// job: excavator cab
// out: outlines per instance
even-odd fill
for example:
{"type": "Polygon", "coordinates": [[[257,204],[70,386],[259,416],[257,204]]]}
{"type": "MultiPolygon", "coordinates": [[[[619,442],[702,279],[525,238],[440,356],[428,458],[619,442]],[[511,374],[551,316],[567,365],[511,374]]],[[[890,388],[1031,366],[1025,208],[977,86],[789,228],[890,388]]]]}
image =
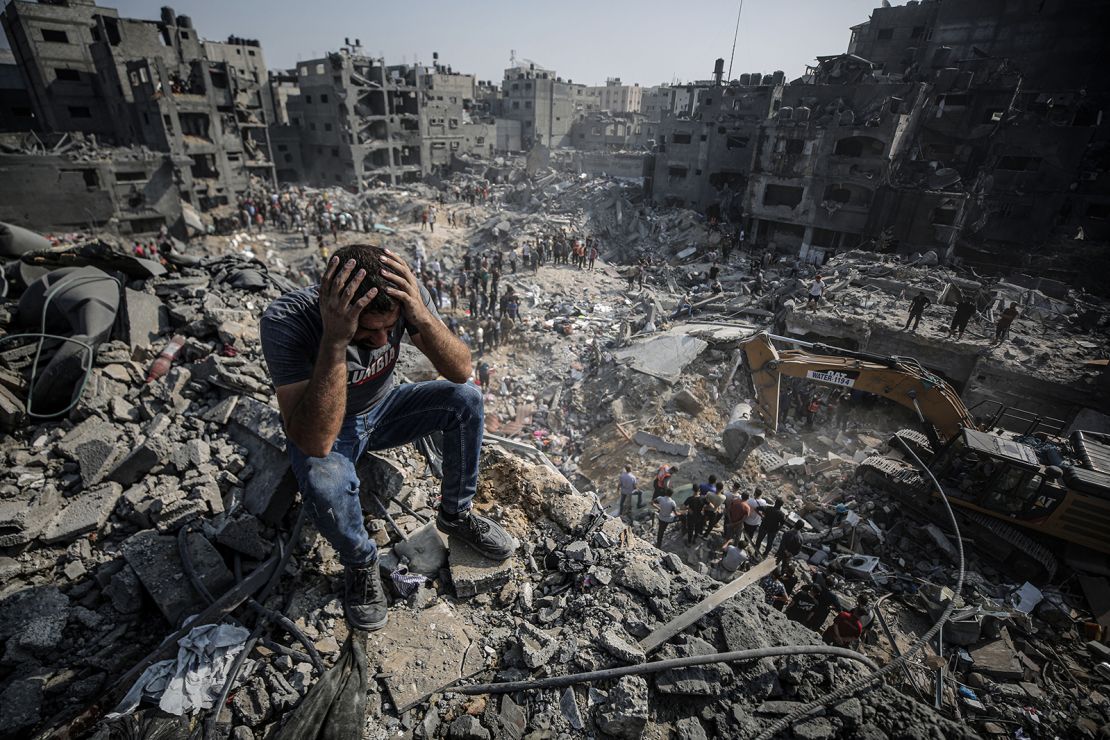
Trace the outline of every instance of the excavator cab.
{"type": "Polygon", "coordinates": [[[948,495],[984,512],[1005,518],[1032,522],[1049,515],[1063,499],[1066,489],[1059,484],[1059,476],[1046,475],[1046,469],[1041,465],[1033,447],[1002,435],[965,428],[937,457],[931,467],[948,495]]]}

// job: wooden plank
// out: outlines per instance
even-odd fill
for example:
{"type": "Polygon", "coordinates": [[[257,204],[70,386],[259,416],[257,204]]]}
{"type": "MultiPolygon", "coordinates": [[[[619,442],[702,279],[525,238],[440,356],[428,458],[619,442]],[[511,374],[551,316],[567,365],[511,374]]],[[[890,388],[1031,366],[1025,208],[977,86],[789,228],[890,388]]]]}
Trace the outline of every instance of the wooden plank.
{"type": "Polygon", "coordinates": [[[773,558],[767,558],[716,591],[677,617],[645,637],[639,644],[646,654],[652,653],[667,641],[695,623],[714,609],[747,587],[769,574],[774,570],[777,561],[773,558]]]}
{"type": "Polygon", "coordinates": [[[1081,575],[1077,575],[1078,579],[1085,596],[1097,622],[1105,628],[1110,628],[1110,583],[1104,578],[1081,575]]]}

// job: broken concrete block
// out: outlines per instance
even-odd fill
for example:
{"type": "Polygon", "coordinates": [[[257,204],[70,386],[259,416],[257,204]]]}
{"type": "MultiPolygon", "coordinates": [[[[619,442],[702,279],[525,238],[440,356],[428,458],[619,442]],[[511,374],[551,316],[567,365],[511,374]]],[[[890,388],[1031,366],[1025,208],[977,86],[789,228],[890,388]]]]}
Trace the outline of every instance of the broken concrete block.
{"type": "Polygon", "coordinates": [[[627,563],[616,572],[616,580],[619,585],[646,596],[653,597],[666,596],[669,592],[669,581],[650,563],[640,558],[636,558],[627,563]]]}
{"type": "Polygon", "coordinates": [[[693,449],[692,445],[680,443],[672,443],[658,436],[640,430],[633,435],[633,442],[639,445],[648,447],[664,454],[686,458],[693,454],[693,449]]]}
{"type": "Polygon", "coordinates": [[[20,498],[0,502],[0,547],[9,547],[27,543],[39,535],[57,513],[61,495],[53,485],[47,484],[40,489],[20,498]]]}
{"type": "Polygon", "coordinates": [[[453,537],[448,541],[450,572],[457,596],[464,598],[499,589],[509,580],[512,570],[512,558],[500,562],[489,559],[478,553],[465,543],[453,537]]]}
{"type": "Polygon", "coordinates": [[[0,601],[0,640],[7,640],[22,648],[34,652],[46,652],[52,650],[61,642],[64,628],[69,617],[69,598],[53,586],[40,586],[20,590],[0,601]]]}
{"type": "Polygon", "coordinates": [[[407,558],[409,571],[429,576],[436,576],[441,568],[448,564],[448,550],[433,520],[409,536],[407,540],[400,542],[394,547],[394,551],[397,555],[407,558]]]}
{"type": "Polygon", "coordinates": [[[406,477],[406,470],[396,461],[372,452],[368,452],[360,459],[357,469],[361,493],[364,500],[371,494],[376,495],[383,504],[395,498],[400,492],[405,483],[406,477]]]}
{"type": "Polygon", "coordinates": [[[477,717],[464,713],[455,719],[448,728],[448,736],[449,740],[490,740],[490,734],[488,730],[483,727],[477,717]]]}
{"type": "Polygon", "coordinates": [[[600,707],[596,716],[598,727],[604,732],[614,737],[632,740],[642,737],[648,718],[648,684],[642,676],[623,676],[608,694],[608,702],[600,707]]]}
{"type": "Polygon", "coordinates": [[[86,487],[93,486],[100,482],[112,468],[112,464],[126,453],[126,449],[118,444],[119,435],[115,426],[97,417],[90,417],[76,426],[57,444],[57,452],[78,463],[83,483],[86,487]]]}
{"type": "Polygon", "coordinates": [[[594,508],[594,500],[589,497],[567,491],[544,499],[542,504],[544,512],[550,519],[564,530],[571,533],[584,529],[590,522],[594,508]]]}
{"type": "MultiPolygon", "coordinates": [[[[194,590],[186,577],[178,552],[177,537],[162,536],[150,530],[134,534],[122,543],[121,550],[125,558],[169,622],[175,626],[185,617],[198,612],[207,605],[203,598],[194,590]]],[[[204,536],[193,532],[188,538],[192,560],[199,577],[213,596],[217,598],[234,585],[234,578],[218,552],[204,536]]]]}
{"type": "Polygon", "coordinates": [[[130,614],[139,611],[142,605],[142,591],[141,584],[133,568],[124,563],[124,567],[111,577],[110,581],[104,592],[111,601],[114,608],[122,614],[130,614]]]}
{"type": "Polygon", "coordinates": [[[168,330],[169,326],[167,312],[162,302],[157,296],[125,288],[124,302],[121,308],[123,332],[122,338],[133,349],[139,347],[149,347],[157,341],[161,334],[168,330]]]}
{"type": "Polygon", "coordinates": [[[638,664],[644,662],[646,656],[642,648],[637,644],[628,640],[627,635],[622,629],[612,628],[603,631],[599,641],[600,646],[608,653],[618,660],[625,664],[638,664]]]}
{"type": "Polygon", "coordinates": [[[23,425],[26,413],[24,402],[12,391],[6,387],[0,386],[0,431],[13,431],[23,425]]]}
{"type": "Polygon", "coordinates": [[[157,465],[169,462],[172,458],[173,448],[170,442],[160,436],[149,436],[116,465],[107,478],[124,486],[130,486],[142,478],[157,465]]]}
{"type": "Polygon", "coordinates": [[[256,517],[246,514],[229,521],[216,537],[216,542],[256,560],[263,560],[269,553],[272,548],[273,542],[261,535],[262,525],[256,517]]]}
{"type": "Polygon", "coordinates": [[[122,495],[124,489],[117,483],[111,482],[91,490],[86,490],[67,500],[62,509],[46,528],[41,537],[44,542],[51,544],[70,541],[78,536],[97,531],[102,528],[122,495]]]}
{"type": "Polygon", "coordinates": [[[674,395],[672,400],[679,409],[693,416],[699,415],[704,408],[704,402],[688,389],[683,389],[674,395]]]}
{"type": "Polygon", "coordinates": [[[555,636],[538,628],[527,622],[520,622],[517,633],[524,664],[530,668],[537,668],[547,664],[559,649],[560,643],[555,636]]]}
{"type": "Polygon", "coordinates": [[[12,680],[0,695],[0,727],[6,733],[13,733],[36,724],[41,720],[41,707],[43,696],[43,682],[36,678],[12,680]]]}
{"type": "Polygon", "coordinates": [[[208,510],[208,505],[203,500],[180,498],[165,505],[153,515],[157,530],[162,533],[175,532],[187,523],[204,515],[208,510]]]}
{"type": "Polygon", "coordinates": [[[256,471],[244,487],[244,502],[248,511],[261,518],[264,523],[273,525],[282,517],[292,504],[297,487],[285,450],[285,439],[278,410],[272,407],[244,396],[236,404],[230,415],[231,422],[227,428],[229,436],[247,449],[250,466],[256,471]]]}

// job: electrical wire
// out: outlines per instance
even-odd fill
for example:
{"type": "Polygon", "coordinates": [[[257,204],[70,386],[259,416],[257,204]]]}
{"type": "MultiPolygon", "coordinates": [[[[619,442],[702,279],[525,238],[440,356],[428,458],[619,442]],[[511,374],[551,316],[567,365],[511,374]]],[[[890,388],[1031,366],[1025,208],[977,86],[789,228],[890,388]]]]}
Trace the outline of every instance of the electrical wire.
{"type": "Polygon", "coordinates": [[[92,365],[95,353],[95,347],[89,343],[70,337],[46,333],[46,318],[50,303],[61,291],[63,287],[111,279],[119,286],[118,280],[107,273],[95,276],[76,273],[64,277],[44,292],[44,301],[40,319],[40,331],[6,335],[0,338],[0,343],[21,338],[34,338],[38,341],[28,386],[29,390],[25,407],[26,416],[36,419],[50,419],[66,414],[79,403],[92,372],[92,365]],[[34,389],[38,372],[38,365],[47,339],[78,344],[86,351],[82,364],[82,378],[70,404],[59,411],[46,414],[35,413],[32,407],[34,389]]]}
{"type": "Polygon", "coordinates": [[[965,575],[965,557],[962,539],[955,514],[943,489],[931,471],[920,459],[910,446],[903,444],[903,449],[928,476],[939,493],[952,524],[959,556],[959,566],[954,595],[934,625],[911,645],[907,651],[893,660],[876,672],[841,687],[796,710],[785,717],[780,719],[765,729],[757,736],[755,740],[766,740],[784,731],[798,721],[822,708],[842,700],[869,687],[882,678],[905,664],[935,636],[949,619],[955,608],[955,601],[961,592],[965,575]]]}
{"type": "Polygon", "coordinates": [[[609,680],[628,675],[648,674],[670,669],[726,662],[752,661],[768,657],[799,655],[829,655],[858,661],[875,671],[879,670],[878,665],[868,657],[852,649],[823,645],[804,646],[788,645],[683,657],[588,672],[520,681],[462,686],[455,686],[451,690],[458,693],[473,695],[489,693],[500,694],[525,690],[559,688],[575,684],[609,680]]]}

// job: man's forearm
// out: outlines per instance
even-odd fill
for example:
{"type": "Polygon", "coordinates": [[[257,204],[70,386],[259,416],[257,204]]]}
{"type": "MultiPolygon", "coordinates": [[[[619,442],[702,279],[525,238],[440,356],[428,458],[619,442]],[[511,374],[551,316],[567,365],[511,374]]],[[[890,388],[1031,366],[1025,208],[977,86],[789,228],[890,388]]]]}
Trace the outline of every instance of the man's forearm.
{"type": "Polygon", "coordinates": [[[423,325],[417,327],[423,344],[422,350],[439,373],[449,380],[456,383],[464,383],[470,375],[471,354],[466,345],[448,329],[442,321],[433,317],[423,325]]]}
{"type": "Polygon", "coordinates": [[[339,433],[346,410],[346,348],[336,349],[321,345],[310,381],[291,416],[286,422],[288,436],[302,452],[311,457],[324,457],[328,455],[339,433]]]}

